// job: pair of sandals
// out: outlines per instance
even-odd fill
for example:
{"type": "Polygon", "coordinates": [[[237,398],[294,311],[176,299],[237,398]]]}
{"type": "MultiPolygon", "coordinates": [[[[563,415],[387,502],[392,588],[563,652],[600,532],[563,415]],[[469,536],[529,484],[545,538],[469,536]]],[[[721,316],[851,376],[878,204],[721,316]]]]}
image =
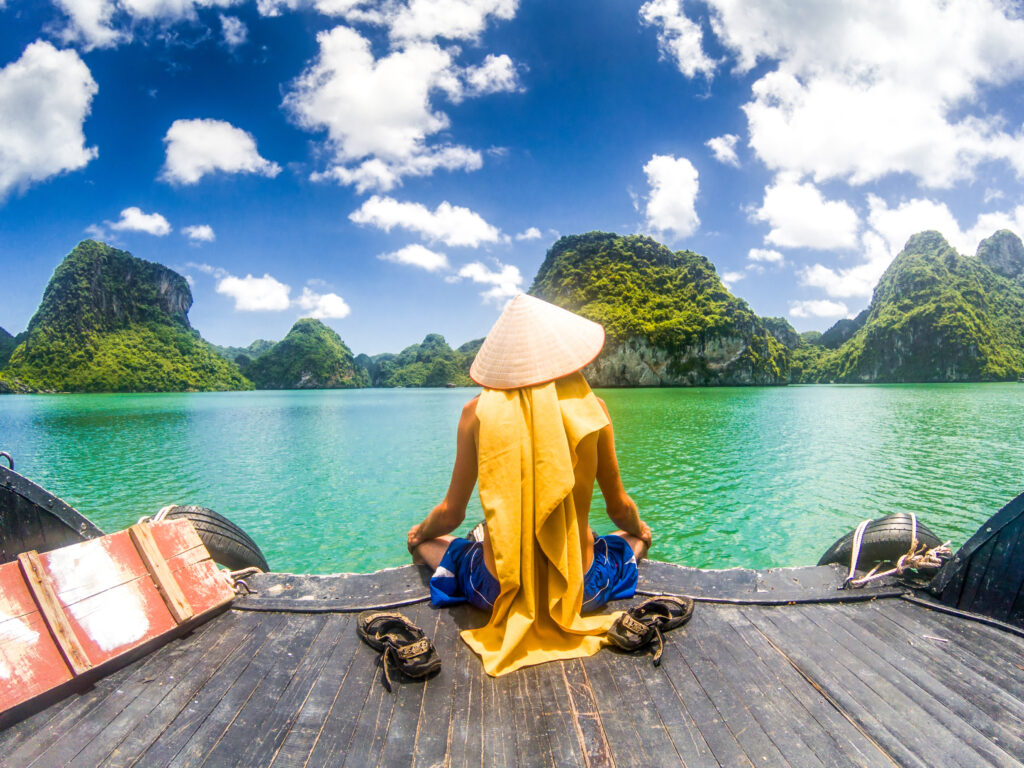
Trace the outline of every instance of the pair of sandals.
{"type": "MultiPolygon", "coordinates": [[[[388,692],[392,690],[392,668],[411,678],[422,679],[437,673],[441,666],[441,660],[433,644],[423,631],[400,613],[392,611],[368,611],[358,615],[357,630],[361,638],[380,653],[378,663],[382,669],[382,681],[388,692]]],[[[691,618],[695,603],[690,597],[661,596],[650,598],[622,613],[606,634],[616,646],[626,651],[637,651],[657,641],[657,647],[652,660],[655,667],[660,665],[664,647],[663,633],[681,626],[691,618]]]]}
{"type": "Polygon", "coordinates": [[[694,600],[688,597],[662,595],[648,599],[622,613],[606,634],[616,646],[626,651],[637,651],[650,645],[656,640],[657,646],[652,659],[654,666],[660,666],[664,648],[664,640],[663,633],[681,626],[691,618],[694,610],[694,600]]]}
{"type": "Polygon", "coordinates": [[[378,663],[382,669],[382,681],[387,691],[392,692],[392,669],[397,669],[406,676],[416,679],[427,678],[441,668],[441,660],[432,642],[421,629],[410,621],[402,613],[391,611],[366,611],[359,615],[357,621],[357,632],[363,640],[380,653],[378,663]]]}

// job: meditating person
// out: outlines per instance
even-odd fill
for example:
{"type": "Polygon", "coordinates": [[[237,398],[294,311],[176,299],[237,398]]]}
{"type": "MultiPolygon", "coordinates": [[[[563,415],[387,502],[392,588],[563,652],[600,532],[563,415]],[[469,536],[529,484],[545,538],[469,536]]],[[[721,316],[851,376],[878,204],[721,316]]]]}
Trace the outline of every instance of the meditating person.
{"type": "Polygon", "coordinates": [[[618,615],[581,615],[599,609],[610,600],[633,597],[637,583],[637,561],[646,555],[653,536],[623,486],[616,456],[612,426],[605,404],[592,393],[580,370],[598,356],[604,342],[604,327],[540,299],[521,293],[510,302],[483,343],[469,374],[485,390],[465,406],[458,424],[456,460],[445,499],[407,534],[414,561],[435,569],[429,585],[435,607],[467,602],[491,614],[485,626],[462,632],[463,639],[480,655],[487,673],[496,676],[539,662],[593,655],[607,641],[604,636],[618,615]],[[485,518],[482,542],[454,538],[449,534],[462,523],[476,481],[485,518]],[[595,478],[601,490],[609,518],[621,530],[596,538],[588,523],[595,478]]]}

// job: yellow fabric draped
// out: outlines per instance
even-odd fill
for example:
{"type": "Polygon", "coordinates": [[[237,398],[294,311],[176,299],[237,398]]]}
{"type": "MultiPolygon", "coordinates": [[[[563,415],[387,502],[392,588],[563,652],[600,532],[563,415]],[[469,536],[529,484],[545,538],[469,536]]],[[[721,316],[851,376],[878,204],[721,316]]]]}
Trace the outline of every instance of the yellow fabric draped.
{"type": "Polygon", "coordinates": [[[501,589],[488,623],[482,628],[463,631],[461,637],[481,658],[486,672],[495,677],[523,667],[552,660],[590,656],[606,643],[603,636],[618,614],[581,616],[584,579],[579,523],[572,494],[575,480],[576,449],[582,439],[609,424],[606,414],[580,373],[551,383],[509,391],[484,389],[475,411],[479,420],[478,454],[480,499],[483,506],[501,589]]]}

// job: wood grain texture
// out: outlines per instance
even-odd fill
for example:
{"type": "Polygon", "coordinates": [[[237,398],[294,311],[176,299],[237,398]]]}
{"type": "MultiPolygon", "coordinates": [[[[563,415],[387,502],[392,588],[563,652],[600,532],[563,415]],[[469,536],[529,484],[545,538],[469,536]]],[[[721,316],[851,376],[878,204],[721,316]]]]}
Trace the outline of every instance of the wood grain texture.
{"type": "Polygon", "coordinates": [[[140,557],[164,602],[176,623],[181,624],[196,615],[171,571],[158,547],[148,524],[140,523],[129,528],[129,535],[140,557]]]}

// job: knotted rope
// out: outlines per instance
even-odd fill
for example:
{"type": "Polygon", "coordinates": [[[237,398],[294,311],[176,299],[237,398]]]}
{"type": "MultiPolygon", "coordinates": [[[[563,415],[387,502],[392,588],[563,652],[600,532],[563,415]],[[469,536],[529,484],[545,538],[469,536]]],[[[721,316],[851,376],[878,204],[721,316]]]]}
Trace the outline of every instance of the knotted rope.
{"type": "Polygon", "coordinates": [[[894,575],[902,576],[904,572],[911,569],[916,570],[941,567],[946,559],[951,556],[950,541],[936,547],[930,548],[918,541],[917,534],[918,530],[916,514],[910,512],[912,523],[912,538],[909,551],[898,558],[894,568],[879,572],[880,564],[876,564],[864,577],[857,578],[856,573],[865,531],[872,520],[861,521],[854,534],[849,573],[841,588],[860,588],[873,581],[894,575]]]}

